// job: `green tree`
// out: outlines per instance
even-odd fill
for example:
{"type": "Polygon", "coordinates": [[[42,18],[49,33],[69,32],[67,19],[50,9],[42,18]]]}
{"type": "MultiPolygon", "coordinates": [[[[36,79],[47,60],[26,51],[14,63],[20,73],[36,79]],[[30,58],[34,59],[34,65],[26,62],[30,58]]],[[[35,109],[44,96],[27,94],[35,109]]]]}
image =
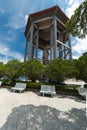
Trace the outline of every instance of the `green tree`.
{"type": "Polygon", "coordinates": [[[66,60],[58,59],[54,59],[56,60],[51,61],[47,67],[46,70],[46,74],[50,80],[52,80],[56,82],[60,82],[64,81],[65,78],[71,78],[75,77],[76,74],[78,74],[78,71],[75,66],[73,62],[66,60]]]}
{"type": "Polygon", "coordinates": [[[44,65],[37,60],[33,59],[32,59],[28,61],[27,61],[24,63],[25,65],[24,64],[25,68],[24,66],[25,70],[25,75],[30,79],[33,81],[35,81],[35,80],[40,78],[44,72],[44,65]]]}
{"type": "Polygon", "coordinates": [[[0,61],[0,78],[3,77],[3,76],[5,72],[5,66],[2,61],[1,63],[0,61]]]}
{"type": "Polygon", "coordinates": [[[77,69],[78,69],[80,73],[79,74],[78,79],[85,80],[83,81],[87,82],[87,54],[86,54],[82,56],[78,59],[78,60],[76,64],[77,65],[77,69]]]}
{"type": "Polygon", "coordinates": [[[10,77],[11,81],[16,81],[14,80],[20,76],[20,74],[21,62],[17,60],[12,60],[8,61],[8,63],[6,65],[5,72],[9,79],[10,77]]]}
{"type": "Polygon", "coordinates": [[[71,16],[70,20],[67,21],[66,25],[68,32],[69,32],[74,36],[76,36],[80,38],[84,38],[87,34],[87,0],[86,0],[82,3],[81,3],[79,7],[74,11],[74,15],[71,16]]]}

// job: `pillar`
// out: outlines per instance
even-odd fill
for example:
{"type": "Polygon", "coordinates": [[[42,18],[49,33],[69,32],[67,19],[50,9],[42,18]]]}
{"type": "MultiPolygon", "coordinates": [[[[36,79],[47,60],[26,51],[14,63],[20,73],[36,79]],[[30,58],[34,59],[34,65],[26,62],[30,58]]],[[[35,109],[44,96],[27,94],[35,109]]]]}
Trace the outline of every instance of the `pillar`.
{"type": "Polygon", "coordinates": [[[38,59],[38,51],[39,39],[39,30],[37,28],[37,32],[36,43],[36,53],[35,58],[38,59]]]}
{"type": "Polygon", "coordinates": [[[48,60],[49,52],[47,48],[45,47],[44,46],[43,53],[43,64],[48,64],[48,60]]]}
{"type": "MultiPolygon", "coordinates": [[[[59,58],[63,58],[63,54],[62,45],[60,43],[59,48],[59,58]]],[[[60,41],[63,42],[63,38],[62,33],[60,33],[59,38],[60,41]]]]}
{"type": "Polygon", "coordinates": [[[53,34],[54,32],[53,39],[53,45],[54,43],[53,52],[53,58],[56,59],[56,55],[57,43],[57,21],[55,16],[53,19],[53,34]]]}
{"type": "Polygon", "coordinates": [[[33,49],[33,34],[34,26],[32,22],[31,26],[30,35],[30,44],[29,51],[28,60],[32,58],[33,52],[32,53],[33,49]]]}
{"type": "Polygon", "coordinates": [[[72,60],[72,52],[71,45],[70,34],[68,36],[68,46],[70,47],[69,52],[69,59],[72,60]]]}
{"type": "Polygon", "coordinates": [[[53,24],[50,29],[50,60],[54,59],[53,58],[53,24]]]}
{"type": "Polygon", "coordinates": [[[26,38],[26,42],[25,49],[24,61],[25,62],[26,61],[28,52],[27,53],[28,47],[28,38],[26,38]]]}

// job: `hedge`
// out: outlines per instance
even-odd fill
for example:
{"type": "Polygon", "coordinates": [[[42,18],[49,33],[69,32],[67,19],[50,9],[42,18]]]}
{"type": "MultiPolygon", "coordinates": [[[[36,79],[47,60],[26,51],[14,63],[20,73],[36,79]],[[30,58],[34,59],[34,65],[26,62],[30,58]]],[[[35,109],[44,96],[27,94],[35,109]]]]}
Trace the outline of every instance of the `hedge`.
{"type": "Polygon", "coordinates": [[[57,92],[59,90],[75,90],[80,86],[74,85],[65,85],[67,84],[62,85],[58,84],[60,85],[55,85],[56,87],[57,92]]]}
{"type": "MultiPolygon", "coordinates": [[[[35,82],[23,81],[19,81],[13,82],[9,81],[9,85],[12,86],[14,86],[16,82],[25,83],[27,84],[27,88],[32,89],[40,89],[42,84],[45,85],[54,85],[56,87],[56,91],[65,90],[63,91],[72,90],[70,91],[74,90],[78,90],[76,89],[80,86],[75,85],[71,85],[61,84],[57,84],[47,83],[35,82]]],[[[7,83],[8,85],[8,82],[4,82],[3,84],[7,83]]],[[[87,85],[85,86],[86,88],[87,86],[87,85]]]]}
{"type": "Polygon", "coordinates": [[[68,85],[58,84],[54,84],[42,83],[38,82],[40,83],[32,82],[27,82],[27,88],[34,89],[40,89],[42,84],[47,85],[54,85],[56,87],[56,91],[61,90],[75,90],[80,86],[74,85],[68,85]]]}
{"type": "Polygon", "coordinates": [[[34,89],[40,89],[41,87],[41,83],[40,82],[36,83],[38,82],[27,82],[27,88],[34,89]]]}

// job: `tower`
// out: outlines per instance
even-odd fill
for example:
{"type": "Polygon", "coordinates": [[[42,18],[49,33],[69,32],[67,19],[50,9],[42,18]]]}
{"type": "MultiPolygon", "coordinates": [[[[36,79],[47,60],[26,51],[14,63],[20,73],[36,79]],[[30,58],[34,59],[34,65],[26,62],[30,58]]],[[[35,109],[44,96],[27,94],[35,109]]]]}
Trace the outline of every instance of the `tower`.
{"type": "Polygon", "coordinates": [[[26,61],[32,59],[32,58],[37,59],[40,57],[42,62],[45,64],[46,64],[51,60],[58,58],[67,59],[72,60],[72,53],[70,37],[69,33],[67,32],[65,24],[68,19],[68,18],[58,6],[55,6],[50,8],[34,13],[29,15],[28,18],[27,24],[25,30],[26,43],[25,52],[24,61],[26,61]],[[42,53],[43,51],[42,56],[38,56],[40,55],[38,54],[41,49],[42,53]]]}

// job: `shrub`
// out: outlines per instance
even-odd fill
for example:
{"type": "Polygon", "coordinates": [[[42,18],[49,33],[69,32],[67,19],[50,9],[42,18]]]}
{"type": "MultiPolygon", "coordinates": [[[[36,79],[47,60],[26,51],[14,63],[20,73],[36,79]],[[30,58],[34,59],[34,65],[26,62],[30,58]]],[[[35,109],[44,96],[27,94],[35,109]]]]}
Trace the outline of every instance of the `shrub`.
{"type": "Polygon", "coordinates": [[[24,65],[24,70],[25,74],[28,78],[34,82],[38,79],[41,79],[39,78],[43,75],[44,71],[44,65],[39,62],[38,60],[32,59],[30,60],[25,62],[24,65]]]}
{"type": "Polygon", "coordinates": [[[74,85],[55,85],[56,87],[57,92],[59,90],[75,90],[80,86],[74,85]]]}
{"type": "Polygon", "coordinates": [[[11,84],[11,80],[7,79],[5,80],[0,80],[2,81],[2,85],[10,85],[11,84]]]}
{"type": "Polygon", "coordinates": [[[39,82],[40,83],[32,82],[27,82],[27,88],[34,89],[40,89],[41,87],[41,83],[39,82]]]}
{"type": "Polygon", "coordinates": [[[49,78],[51,82],[59,83],[62,82],[67,78],[71,78],[76,77],[76,74],[77,76],[79,72],[76,67],[74,62],[72,62],[68,60],[58,59],[54,59],[56,60],[52,60],[48,65],[45,70],[45,74],[47,77],[48,78],[49,78]]]}

